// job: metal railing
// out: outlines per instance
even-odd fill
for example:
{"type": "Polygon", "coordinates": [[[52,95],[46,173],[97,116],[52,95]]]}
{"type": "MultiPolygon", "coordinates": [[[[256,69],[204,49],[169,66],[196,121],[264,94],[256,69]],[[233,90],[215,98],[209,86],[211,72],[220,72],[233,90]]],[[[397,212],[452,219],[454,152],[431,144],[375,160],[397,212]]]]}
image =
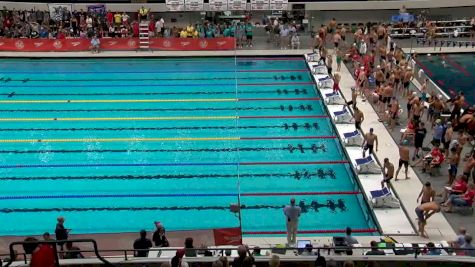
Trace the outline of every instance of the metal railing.
{"type": "MultiPolygon", "coordinates": [[[[55,266],[58,267],[60,266],[59,259],[59,255],[65,251],[57,251],[57,245],[61,245],[65,243],[65,240],[57,241],[59,240],[51,240],[49,241],[22,241],[14,242],[10,243],[9,248],[10,258],[5,266],[7,267],[11,265],[16,257],[17,253],[15,252],[14,247],[20,245],[34,245],[35,247],[41,244],[50,244],[53,249],[55,257],[55,266]]],[[[76,239],[74,240],[68,240],[68,242],[81,243],[92,243],[93,247],[93,250],[89,251],[94,253],[97,259],[98,259],[106,266],[115,266],[101,256],[98,249],[97,242],[93,239],[76,239]]],[[[25,265],[27,262],[27,255],[25,251],[24,255],[25,265]]],[[[73,251],[76,252],[78,251],[73,251]]]]}
{"type": "MultiPolygon", "coordinates": [[[[412,247],[406,247],[393,243],[387,243],[379,242],[385,247],[366,247],[360,246],[354,247],[345,245],[337,246],[333,245],[329,246],[320,246],[309,249],[294,247],[261,247],[260,250],[264,254],[254,255],[256,262],[267,262],[272,254],[280,255],[282,262],[312,262],[319,256],[325,256],[334,260],[339,261],[351,260],[356,261],[417,261],[464,262],[475,263],[475,257],[468,257],[474,249],[468,249],[438,246],[429,248],[425,245],[411,244],[412,247]],[[371,251],[384,251],[385,255],[371,255],[371,251]],[[302,255],[303,251],[307,251],[306,253],[302,255]]],[[[102,264],[106,266],[116,266],[133,262],[147,263],[148,262],[168,262],[171,256],[160,257],[162,252],[167,251],[175,251],[180,248],[125,249],[105,250],[98,250],[96,242],[90,239],[69,240],[75,243],[86,243],[91,242],[94,246],[94,250],[69,251],[85,253],[92,252],[96,256],[82,259],[75,259],[73,263],[82,265],[91,264],[102,264]],[[145,251],[147,252],[160,250],[157,257],[132,257],[129,255],[145,251]],[[118,256],[110,257],[110,262],[100,253],[117,252],[117,255],[123,255],[123,257],[118,256]]],[[[187,248],[187,250],[196,252],[196,257],[186,257],[186,262],[203,262],[210,263],[223,256],[230,259],[238,255],[234,253],[237,249],[237,246],[222,246],[224,247],[202,248],[187,248]],[[206,256],[205,251],[212,252],[206,256]]],[[[10,253],[13,253],[12,248],[17,245],[30,244],[52,244],[54,248],[60,241],[35,241],[33,242],[15,242],[10,244],[10,253]]],[[[56,266],[67,265],[71,264],[71,261],[61,260],[60,256],[65,251],[59,251],[55,248],[56,266]]],[[[21,253],[25,256],[24,261],[25,267],[29,262],[26,253],[21,253]]],[[[13,264],[13,256],[5,266],[9,266],[13,264]]],[[[17,260],[16,266],[23,266],[17,260]]],[[[252,255],[249,248],[248,253],[252,255]]]]}

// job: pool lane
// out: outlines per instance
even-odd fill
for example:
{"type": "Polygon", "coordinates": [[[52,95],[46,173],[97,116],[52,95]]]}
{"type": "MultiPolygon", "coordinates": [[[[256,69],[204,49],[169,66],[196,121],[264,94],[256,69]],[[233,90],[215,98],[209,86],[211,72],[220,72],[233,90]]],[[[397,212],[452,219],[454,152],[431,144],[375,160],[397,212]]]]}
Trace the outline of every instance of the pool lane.
{"type": "Polygon", "coordinates": [[[283,207],[292,195],[299,199],[305,220],[301,227],[305,231],[339,231],[348,225],[374,233],[371,221],[367,223],[361,205],[361,194],[329,119],[302,60],[224,59],[204,61],[144,60],[135,65],[123,60],[103,60],[107,67],[99,68],[94,60],[62,61],[50,60],[30,62],[38,72],[15,61],[0,63],[0,69],[7,63],[10,67],[0,78],[0,178],[2,185],[0,200],[0,218],[5,226],[0,234],[29,234],[45,231],[38,228],[60,215],[66,216],[75,233],[128,232],[143,228],[149,221],[160,220],[171,230],[236,227],[241,225],[235,215],[229,211],[229,204],[241,202],[243,231],[250,235],[278,235],[285,227],[281,221],[283,207]],[[19,229],[17,222],[35,219],[36,224],[25,224],[19,229]],[[57,62],[71,62],[67,69],[56,66],[57,62]],[[182,220],[178,218],[193,218],[197,220],[182,220]],[[342,223],[329,224],[334,219],[342,223]]]}

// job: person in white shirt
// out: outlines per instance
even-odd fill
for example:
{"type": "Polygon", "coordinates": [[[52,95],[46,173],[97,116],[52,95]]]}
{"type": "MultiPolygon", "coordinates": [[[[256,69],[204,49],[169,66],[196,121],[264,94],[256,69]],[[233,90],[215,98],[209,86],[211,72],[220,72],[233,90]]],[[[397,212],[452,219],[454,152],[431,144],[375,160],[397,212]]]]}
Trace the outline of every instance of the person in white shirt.
{"type": "Polygon", "coordinates": [[[287,231],[287,243],[288,245],[295,244],[296,242],[296,238],[299,218],[301,213],[301,209],[300,207],[295,205],[295,199],[291,197],[290,201],[290,205],[285,206],[283,211],[286,219],[287,231]]]}
{"type": "Polygon", "coordinates": [[[158,37],[159,35],[159,37],[163,36],[164,21],[163,18],[161,18],[157,20],[155,24],[155,29],[158,37]]]}
{"type": "Polygon", "coordinates": [[[294,49],[299,49],[300,47],[300,42],[299,37],[297,33],[295,33],[292,35],[291,42],[291,48],[294,49]]]}

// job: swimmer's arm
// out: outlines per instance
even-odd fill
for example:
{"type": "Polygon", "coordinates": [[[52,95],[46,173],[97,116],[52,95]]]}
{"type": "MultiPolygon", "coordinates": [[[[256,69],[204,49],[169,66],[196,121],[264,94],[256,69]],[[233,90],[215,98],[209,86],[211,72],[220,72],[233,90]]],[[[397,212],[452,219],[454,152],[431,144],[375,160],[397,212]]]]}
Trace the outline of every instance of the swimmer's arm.
{"type": "Polygon", "coordinates": [[[429,218],[434,214],[436,213],[436,212],[432,210],[428,212],[427,213],[425,219],[427,220],[429,218]]]}
{"type": "Polygon", "coordinates": [[[423,193],[423,188],[420,192],[420,193],[417,198],[417,202],[418,202],[423,193]]]}
{"type": "Polygon", "coordinates": [[[378,139],[376,135],[375,139],[376,151],[378,151],[378,139]]]}

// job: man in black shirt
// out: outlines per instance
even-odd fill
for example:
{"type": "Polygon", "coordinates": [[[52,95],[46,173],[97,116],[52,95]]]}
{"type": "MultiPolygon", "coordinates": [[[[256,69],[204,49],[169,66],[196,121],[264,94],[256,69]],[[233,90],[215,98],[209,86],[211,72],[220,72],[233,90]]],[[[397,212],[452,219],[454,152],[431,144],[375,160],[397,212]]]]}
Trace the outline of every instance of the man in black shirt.
{"type": "MultiPolygon", "coordinates": [[[[56,240],[61,241],[66,241],[68,238],[68,234],[69,236],[70,229],[66,229],[64,225],[64,221],[65,221],[64,217],[61,216],[57,218],[57,222],[55,230],[56,240]]],[[[62,243],[58,243],[62,252],[63,248],[64,242],[60,242],[62,243]]]]}
{"type": "Polygon", "coordinates": [[[419,156],[418,154],[420,149],[422,148],[424,139],[427,133],[427,131],[424,126],[425,126],[423,122],[420,122],[418,127],[416,128],[414,138],[414,144],[415,148],[414,155],[412,158],[412,161],[415,161],[416,157],[419,158],[419,156]]]}
{"type": "Polygon", "coordinates": [[[140,238],[134,241],[133,248],[142,251],[135,251],[134,256],[137,257],[147,257],[149,251],[147,250],[153,246],[151,240],[147,238],[146,237],[147,234],[145,230],[141,230],[140,233],[140,238]]]}
{"type": "Polygon", "coordinates": [[[385,255],[385,252],[378,249],[378,243],[375,241],[371,241],[370,243],[371,247],[371,250],[366,252],[366,255],[385,255]]]}

